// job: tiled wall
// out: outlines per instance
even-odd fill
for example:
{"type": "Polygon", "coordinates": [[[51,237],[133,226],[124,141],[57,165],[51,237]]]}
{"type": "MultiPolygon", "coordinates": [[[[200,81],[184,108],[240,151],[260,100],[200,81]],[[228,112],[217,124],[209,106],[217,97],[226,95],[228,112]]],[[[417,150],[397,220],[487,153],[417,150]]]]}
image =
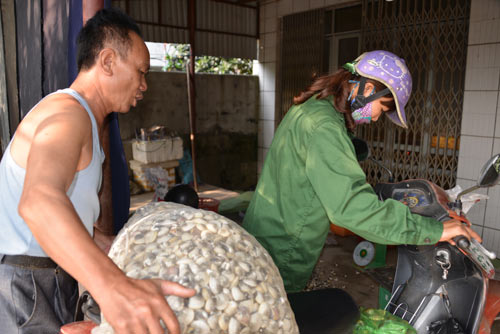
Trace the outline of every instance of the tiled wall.
{"type": "MultiPolygon", "coordinates": [[[[500,153],[500,19],[500,0],[472,0],[471,9],[465,87],[460,148],[457,183],[464,188],[475,184],[481,167],[493,154],[500,153]]],[[[495,187],[479,190],[479,192],[490,196],[487,201],[475,205],[468,215],[474,225],[474,229],[483,237],[485,246],[500,254],[500,185],[495,187]]]]}
{"type": "Polygon", "coordinates": [[[278,40],[279,36],[279,19],[283,16],[308,10],[330,6],[346,2],[346,0],[267,0],[260,3],[260,41],[258,61],[254,65],[254,74],[259,75],[260,81],[260,96],[258,129],[259,133],[258,149],[259,157],[258,171],[260,176],[262,165],[274,135],[275,125],[275,114],[277,63],[279,52],[278,40]]]}

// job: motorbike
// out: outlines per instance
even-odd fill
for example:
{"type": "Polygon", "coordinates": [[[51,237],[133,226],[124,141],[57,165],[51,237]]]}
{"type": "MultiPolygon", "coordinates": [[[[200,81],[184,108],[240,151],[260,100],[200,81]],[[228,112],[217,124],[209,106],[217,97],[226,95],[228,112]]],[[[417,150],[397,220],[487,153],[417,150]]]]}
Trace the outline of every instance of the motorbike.
{"type": "MultiPolygon", "coordinates": [[[[500,310],[494,301],[498,301],[498,283],[493,281],[495,270],[491,262],[497,255],[483,247],[480,243],[473,239],[469,242],[465,237],[459,237],[454,239],[456,246],[446,242],[426,246],[404,245],[398,246],[398,257],[391,297],[385,309],[391,313],[407,321],[416,329],[418,334],[431,333],[489,333],[494,319],[500,310]],[[445,332],[443,328],[452,328],[445,332]]],[[[498,182],[500,171],[500,153],[488,160],[482,168],[476,185],[459,193],[454,201],[450,201],[445,191],[428,180],[418,179],[392,183],[379,183],[373,188],[382,201],[391,198],[407,205],[411,212],[435,219],[442,222],[456,218],[471,227],[471,222],[464,216],[462,200],[463,196],[479,188],[490,187],[498,182]]]]}
{"type": "MultiPolygon", "coordinates": [[[[491,261],[496,258],[496,254],[486,249],[474,239],[470,241],[464,237],[456,237],[454,246],[447,242],[442,242],[432,245],[398,245],[398,255],[391,296],[384,310],[410,323],[418,334],[487,334],[491,332],[492,323],[500,312],[500,282],[492,280],[496,272],[491,261]]],[[[490,158],[482,168],[476,185],[461,192],[454,201],[450,200],[446,192],[441,188],[428,180],[414,179],[394,183],[392,173],[380,163],[369,156],[368,147],[364,141],[355,138],[353,141],[359,161],[371,159],[389,173],[389,182],[376,184],[374,189],[380,200],[394,199],[408,206],[411,212],[444,222],[451,219],[457,219],[471,226],[463,211],[462,196],[476,189],[495,185],[500,177],[500,153],[490,158]]],[[[288,295],[297,320],[301,333],[349,333],[353,328],[357,315],[354,301],[335,289],[329,289],[315,293],[303,292],[288,295]],[[335,305],[343,305],[340,319],[331,315],[336,313],[335,305]],[[317,310],[324,310],[328,302],[335,311],[328,314],[317,310]],[[335,303],[327,298],[328,293],[337,294],[335,303]]]]}

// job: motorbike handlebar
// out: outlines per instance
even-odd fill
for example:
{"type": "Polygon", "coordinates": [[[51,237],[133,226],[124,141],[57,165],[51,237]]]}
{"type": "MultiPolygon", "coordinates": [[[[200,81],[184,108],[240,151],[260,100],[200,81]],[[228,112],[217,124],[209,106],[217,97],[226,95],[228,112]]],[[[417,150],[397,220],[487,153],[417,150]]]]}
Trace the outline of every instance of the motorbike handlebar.
{"type": "Polygon", "coordinates": [[[464,249],[464,250],[468,248],[470,246],[470,242],[469,241],[466,237],[462,236],[456,236],[458,237],[454,237],[453,240],[459,248],[464,249]]]}
{"type": "MultiPolygon", "coordinates": [[[[471,242],[465,237],[463,236],[458,236],[452,239],[454,240],[454,241],[458,247],[466,251],[469,247],[471,242]]],[[[475,247],[476,247],[490,259],[492,260],[496,259],[496,253],[488,250],[481,244],[474,239],[472,239],[472,243],[473,242],[475,247]]]]}

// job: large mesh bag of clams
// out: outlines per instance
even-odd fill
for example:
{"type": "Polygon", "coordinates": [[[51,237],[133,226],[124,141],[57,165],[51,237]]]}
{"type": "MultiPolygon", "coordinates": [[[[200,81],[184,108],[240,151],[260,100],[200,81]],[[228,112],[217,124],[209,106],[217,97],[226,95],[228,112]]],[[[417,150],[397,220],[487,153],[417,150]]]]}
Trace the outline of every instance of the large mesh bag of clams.
{"type": "MultiPolygon", "coordinates": [[[[181,333],[217,333],[240,334],[261,333],[278,334],[299,333],[295,318],[286,296],[283,283],[278,270],[267,251],[248,233],[234,222],[214,212],[197,209],[170,202],[155,202],[138,209],[117,236],[108,255],[131,278],[159,278],[176,282],[195,289],[197,294],[190,298],[167,296],[166,300],[178,318],[181,328],[181,333]]],[[[92,334],[106,334],[114,332],[103,316],[101,325],[93,330],[92,334]]]]}

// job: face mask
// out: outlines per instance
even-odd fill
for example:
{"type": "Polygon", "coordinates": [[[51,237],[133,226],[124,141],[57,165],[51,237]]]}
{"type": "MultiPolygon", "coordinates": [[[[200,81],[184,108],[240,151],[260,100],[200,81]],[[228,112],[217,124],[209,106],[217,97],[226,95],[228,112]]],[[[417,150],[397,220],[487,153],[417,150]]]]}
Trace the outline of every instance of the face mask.
{"type": "Polygon", "coordinates": [[[357,109],[351,113],[352,116],[356,124],[367,124],[371,122],[372,112],[372,108],[373,102],[371,102],[367,104],[362,108],[357,109]]]}
{"type": "MultiPolygon", "coordinates": [[[[372,114],[372,110],[373,102],[368,102],[364,107],[354,110],[351,114],[356,124],[367,124],[371,122],[372,114]]],[[[356,84],[351,91],[348,98],[348,102],[351,98],[354,90],[359,84],[359,82],[350,80],[349,82],[353,83],[357,83],[356,84]]],[[[373,95],[375,90],[376,89],[373,89],[369,96],[373,95]]],[[[351,102],[351,108],[355,100],[355,97],[351,102]]]]}

